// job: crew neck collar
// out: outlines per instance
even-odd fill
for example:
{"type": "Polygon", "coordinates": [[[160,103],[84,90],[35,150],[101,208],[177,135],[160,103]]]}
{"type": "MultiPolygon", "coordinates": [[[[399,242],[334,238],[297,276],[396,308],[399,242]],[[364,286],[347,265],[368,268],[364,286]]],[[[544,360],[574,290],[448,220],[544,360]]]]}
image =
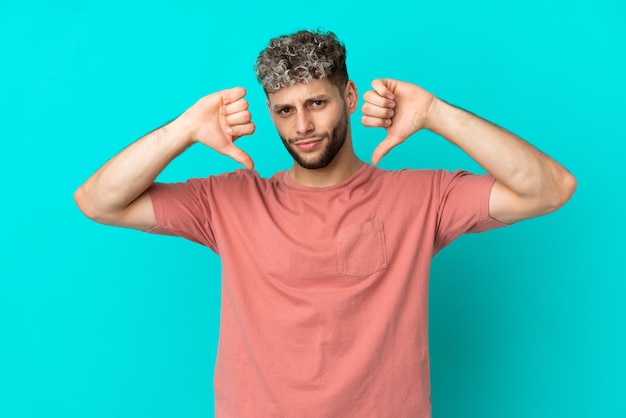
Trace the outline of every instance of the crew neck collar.
{"type": "Polygon", "coordinates": [[[326,192],[342,188],[357,182],[362,178],[366,177],[374,168],[374,167],[367,163],[363,163],[351,176],[334,185],[325,187],[315,187],[302,185],[293,180],[289,174],[288,170],[283,171],[281,174],[281,182],[290,189],[292,189],[310,192],[326,192]]]}

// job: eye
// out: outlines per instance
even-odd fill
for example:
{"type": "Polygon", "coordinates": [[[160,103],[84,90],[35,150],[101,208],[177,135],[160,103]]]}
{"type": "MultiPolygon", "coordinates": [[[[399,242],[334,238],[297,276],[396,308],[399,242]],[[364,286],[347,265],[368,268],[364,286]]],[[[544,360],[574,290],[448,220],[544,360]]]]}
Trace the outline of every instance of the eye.
{"type": "Polygon", "coordinates": [[[291,108],[287,107],[279,109],[277,113],[282,116],[286,116],[287,115],[291,112],[291,108]]]}
{"type": "Polygon", "coordinates": [[[325,105],[326,101],[324,100],[316,100],[312,101],[312,107],[316,108],[323,107],[325,105]]]}

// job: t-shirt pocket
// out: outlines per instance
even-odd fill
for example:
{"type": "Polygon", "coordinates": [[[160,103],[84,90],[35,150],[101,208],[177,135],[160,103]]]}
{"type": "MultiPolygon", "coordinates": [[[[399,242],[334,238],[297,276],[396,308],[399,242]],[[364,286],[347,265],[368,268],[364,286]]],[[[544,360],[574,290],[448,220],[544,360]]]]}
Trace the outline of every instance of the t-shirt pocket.
{"type": "Polygon", "coordinates": [[[387,267],[387,258],[383,225],[382,219],[375,219],[363,223],[349,226],[339,232],[336,243],[338,271],[341,273],[356,276],[364,277],[384,269],[387,267]]]}

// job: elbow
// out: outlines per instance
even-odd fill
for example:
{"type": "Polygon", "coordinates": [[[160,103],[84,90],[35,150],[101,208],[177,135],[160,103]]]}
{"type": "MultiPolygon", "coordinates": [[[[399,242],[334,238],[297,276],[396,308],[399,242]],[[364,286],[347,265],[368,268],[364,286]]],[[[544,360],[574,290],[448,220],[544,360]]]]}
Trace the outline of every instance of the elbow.
{"type": "Polygon", "coordinates": [[[91,219],[91,213],[86,202],[85,194],[84,189],[84,185],[78,188],[74,193],[74,201],[81,212],[86,216],[91,219]]]}
{"type": "Polygon", "coordinates": [[[97,212],[94,207],[90,202],[85,189],[85,185],[81,185],[74,193],[74,200],[81,213],[91,220],[98,222],[102,222],[97,212]]]}
{"type": "Polygon", "coordinates": [[[564,198],[563,204],[565,204],[573,195],[577,187],[577,181],[576,179],[571,173],[567,172],[564,189],[565,191],[565,200],[564,198]]]}
{"type": "Polygon", "coordinates": [[[504,223],[513,223],[525,219],[546,215],[557,210],[566,204],[574,194],[577,187],[577,179],[564,168],[559,167],[547,175],[534,178],[527,176],[524,186],[518,189],[525,190],[524,194],[509,187],[507,192],[502,192],[499,196],[507,196],[511,199],[494,200],[493,212],[490,202],[490,212],[492,216],[504,223]],[[510,203],[501,206],[502,201],[510,203]]]}
{"type": "Polygon", "coordinates": [[[546,213],[549,213],[557,210],[566,204],[572,197],[577,187],[577,181],[575,177],[564,168],[555,184],[554,190],[548,202],[546,213]]]}

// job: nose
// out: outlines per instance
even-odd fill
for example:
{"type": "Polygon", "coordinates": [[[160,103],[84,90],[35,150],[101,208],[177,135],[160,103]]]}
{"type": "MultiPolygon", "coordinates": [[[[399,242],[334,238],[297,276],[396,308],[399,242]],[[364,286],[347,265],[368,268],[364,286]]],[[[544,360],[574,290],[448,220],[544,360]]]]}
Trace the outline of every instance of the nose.
{"type": "Polygon", "coordinates": [[[314,125],[310,116],[307,111],[301,111],[296,113],[296,133],[299,135],[303,135],[314,131],[314,125]]]}

